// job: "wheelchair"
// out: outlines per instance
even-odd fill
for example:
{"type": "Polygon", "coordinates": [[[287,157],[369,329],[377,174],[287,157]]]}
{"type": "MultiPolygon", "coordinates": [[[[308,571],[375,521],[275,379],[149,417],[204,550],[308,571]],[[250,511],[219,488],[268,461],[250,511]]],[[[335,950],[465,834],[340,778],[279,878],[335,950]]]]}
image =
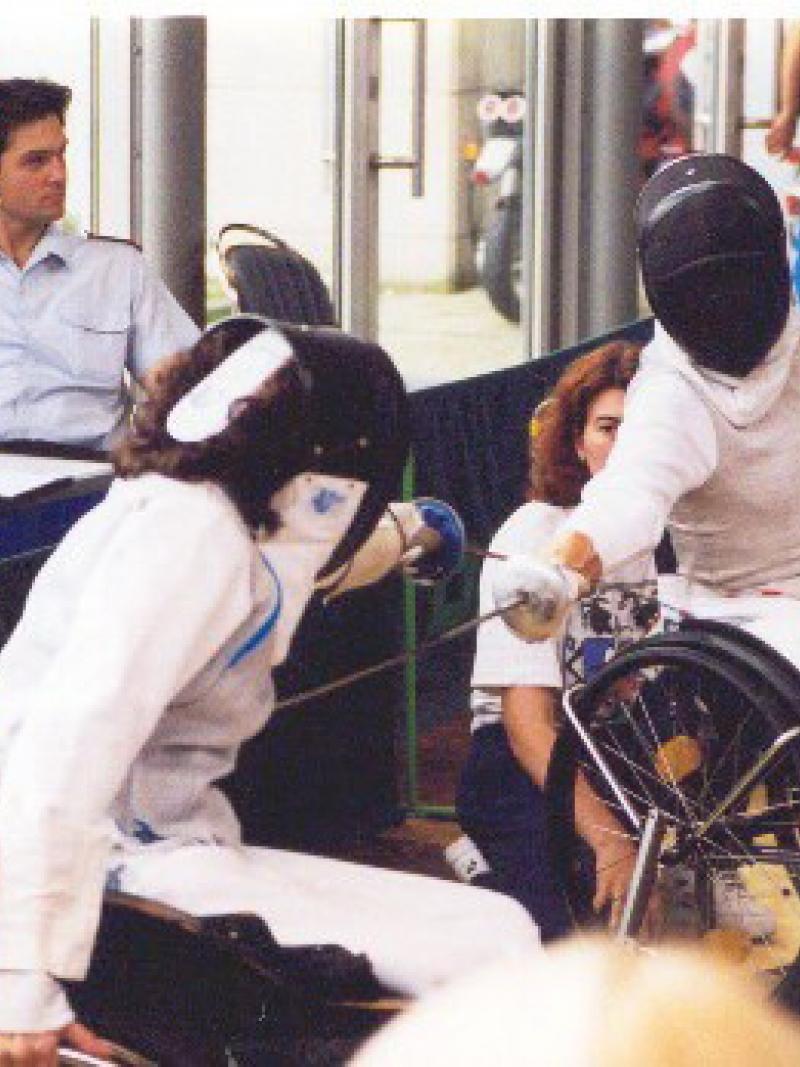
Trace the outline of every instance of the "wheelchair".
{"type": "Polygon", "coordinates": [[[546,783],[553,853],[578,927],[593,922],[583,853],[575,831],[575,775],[581,771],[638,847],[637,862],[619,928],[622,937],[637,938],[652,893],[658,892],[665,938],[697,938],[763,978],[775,998],[794,1011],[800,1010],[800,671],[771,647],[729,623],[684,618],[676,631],[647,636],[622,650],[585,682],[565,691],[563,728],[558,737],[546,783]]]}
{"type": "MultiPolygon", "coordinates": [[[[347,1062],[363,1040],[402,1009],[405,1002],[384,989],[374,976],[367,958],[331,944],[284,948],[276,943],[265,923],[257,915],[237,914],[199,918],[162,904],[126,894],[107,893],[87,980],[67,985],[69,997],[78,1019],[118,1046],[114,1061],[144,1067],[259,1067],[263,1065],[329,1067],[347,1062]]],[[[64,1048],[59,1059],[62,1064],[94,1062],[64,1048]]]]}

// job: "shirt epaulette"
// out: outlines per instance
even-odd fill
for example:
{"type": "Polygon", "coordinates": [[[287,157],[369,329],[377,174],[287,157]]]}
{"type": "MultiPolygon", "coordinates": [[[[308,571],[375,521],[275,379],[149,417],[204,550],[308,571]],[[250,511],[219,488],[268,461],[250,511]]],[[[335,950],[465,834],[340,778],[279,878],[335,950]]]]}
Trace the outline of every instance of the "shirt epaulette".
{"type": "Polygon", "coordinates": [[[141,245],[131,239],[118,236],[91,233],[87,233],[86,236],[88,240],[96,240],[113,242],[125,244],[133,247],[140,252],[142,251],[141,245]]]}

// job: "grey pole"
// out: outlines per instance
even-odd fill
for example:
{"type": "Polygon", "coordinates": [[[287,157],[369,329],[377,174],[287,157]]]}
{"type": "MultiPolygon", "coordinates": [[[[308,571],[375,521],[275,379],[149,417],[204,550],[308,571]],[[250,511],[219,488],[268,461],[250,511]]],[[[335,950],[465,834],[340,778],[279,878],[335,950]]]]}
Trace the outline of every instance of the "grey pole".
{"type": "Polygon", "coordinates": [[[204,17],[141,19],[141,236],[143,249],[150,263],[158,270],[169,289],[199,326],[205,323],[206,184],[205,175],[206,109],[206,26],[204,17]]]}
{"type": "Polygon", "coordinates": [[[379,98],[381,21],[377,19],[346,19],[344,149],[342,188],[343,196],[341,290],[342,304],[341,311],[343,327],[361,338],[376,339],[378,330],[379,233],[379,171],[375,165],[379,147],[380,102],[379,98]]]}
{"type": "Polygon", "coordinates": [[[523,254],[530,257],[523,276],[531,291],[529,319],[530,355],[535,358],[557,349],[561,341],[560,302],[562,295],[560,282],[561,246],[560,139],[558,132],[561,115],[558,72],[558,52],[560,40],[560,21],[543,19],[527,31],[526,50],[526,96],[533,104],[525,130],[525,173],[528,187],[523,198],[523,223],[529,231],[528,241],[523,240],[523,254]]]}
{"type": "Polygon", "coordinates": [[[589,335],[596,335],[636,317],[638,308],[634,212],[639,183],[639,174],[636,143],[641,121],[642,93],[642,21],[634,19],[601,19],[595,23],[592,83],[586,102],[590,119],[591,139],[589,246],[589,335]]]}

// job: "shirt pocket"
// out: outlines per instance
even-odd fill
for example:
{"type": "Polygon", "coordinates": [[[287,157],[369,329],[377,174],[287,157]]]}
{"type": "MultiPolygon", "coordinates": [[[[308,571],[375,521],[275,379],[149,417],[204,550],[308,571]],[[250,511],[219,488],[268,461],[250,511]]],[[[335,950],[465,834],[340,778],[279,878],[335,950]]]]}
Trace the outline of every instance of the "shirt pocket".
{"type": "Polygon", "coordinates": [[[67,304],[59,311],[63,334],[58,340],[58,355],[61,362],[70,375],[83,383],[119,387],[126,360],[130,319],[126,309],[111,305],[92,307],[73,307],[67,304]]]}

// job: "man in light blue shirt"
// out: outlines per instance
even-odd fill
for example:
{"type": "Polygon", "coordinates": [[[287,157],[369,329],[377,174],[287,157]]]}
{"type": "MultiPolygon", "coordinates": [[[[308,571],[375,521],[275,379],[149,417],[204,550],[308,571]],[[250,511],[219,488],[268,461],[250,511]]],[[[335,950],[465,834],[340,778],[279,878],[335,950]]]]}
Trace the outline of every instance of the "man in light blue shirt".
{"type": "Polygon", "coordinates": [[[64,234],[55,224],[65,211],[66,179],[64,122],[71,90],[47,81],[13,79],[0,82],[0,440],[39,440],[106,449],[120,430],[130,404],[123,371],[140,383],[157,360],[193,345],[200,333],[135,247],[123,241],[91,239],[64,234]]]}

